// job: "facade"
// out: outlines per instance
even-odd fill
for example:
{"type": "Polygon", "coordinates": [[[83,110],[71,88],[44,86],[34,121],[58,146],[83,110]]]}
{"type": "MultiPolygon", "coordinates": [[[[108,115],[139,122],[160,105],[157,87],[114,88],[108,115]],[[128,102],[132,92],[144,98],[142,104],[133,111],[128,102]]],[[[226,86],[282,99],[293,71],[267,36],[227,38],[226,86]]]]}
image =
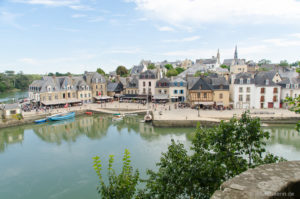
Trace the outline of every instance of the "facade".
{"type": "Polygon", "coordinates": [[[255,81],[253,77],[250,73],[239,73],[241,74],[232,75],[231,79],[230,92],[230,99],[231,99],[233,103],[233,107],[239,109],[247,109],[254,108],[255,106],[255,91],[256,93],[255,81]]]}
{"type": "Polygon", "coordinates": [[[95,99],[103,96],[107,96],[107,84],[106,80],[104,76],[96,72],[85,72],[84,76],[83,77],[84,79],[91,89],[92,93],[92,97],[95,99]]]}
{"type": "Polygon", "coordinates": [[[188,91],[189,91],[188,95],[188,99],[192,107],[198,105],[201,107],[208,106],[213,106],[214,102],[213,101],[213,90],[211,86],[205,80],[206,77],[200,77],[194,78],[192,77],[188,79],[188,91]]]}
{"type": "Polygon", "coordinates": [[[215,77],[211,77],[210,79],[210,83],[212,87],[213,91],[213,97],[214,105],[216,106],[229,107],[230,103],[230,99],[229,84],[225,77],[219,76],[215,77]]]}
{"type": "Polygon", "coordinates": [[[92,96],[92,92],[90,86],[84,81],[83,77],[74,77],[74,85],[76,86],[77,94],[77,98],[83,103],[91,103],[93,99],[92,96]]]}
{"type": "Polygon", "coordinates": [[[191,67],[192,67],[193,63],[193,61],[188,59],[184,59],[186,60],[182,61],[181,67],[185,69],[185,70],[191,67]]]}
{"type": "Polygon", "coordinates": [[[142,95],[147,95],[151,96],[155,94],[155,91],[156,81],[160,79],[160,75],[159,70],[146,70],[146,71],[140,74],[139,77],[139,81],[138,79],[139,85],[138,83],[139,93],[137,94],[142,95]]]}
{"type": "Polygon", "coordinates": [[[214,71],[216,71],[217,67],[218,69],[220,65],[220,54],[218,49],[217,55],[216,57],[214,56],[210,59],[198,59],[196,60],[196,64],[198,64],[206,66],[207,70],[214,71]]]}
{"type": "Polygon", "coordinates": [[[7,119],[12,118],[16,117],[14,118],[17,119],[16,115],[17,117],[17,115],[22,113],[19,104],[15,103],[13,104],[6,104],[2,109],[2,117],[7,119]]]}
{"type": "Polygon", "coordinates": [[[255,77],[255,84],[256,88],[255,95],[256,93],[255,100],[255,108],[259,109],[260,108],[280,108],[280,98],[281,88],[278,84],[281,80],[280,76],[277,72],[271,71],[269,72],[261,72],[256,74],[255,77]]]}
{"type": "Polygon", "coordinates": [[[288,103],[285,102],[285,99],[288,97],[297,98],[300,94],[300,78],[296,77],[289,77],[291,78],[286,77],[288,78],[283,78],[283,80],[279,83],[278,83],[281,87],[281,91],[280,100],[283,108],[285,108],[289,107],[288,103]]]}
{"type": "Polygon", "coordinates": [[[131,78],[127,78],[127,81],[125,90],[124,94],[131,95],[137,95],[139,91],[138,89],[139,81],[137,77],[135,76],[131,78]]]}
{"type": "Polygon", "coordinates": [[[169,91],[169,96],[171,100],[171,101],[176,102],[185,102],[187,97],[187,83],[184,79],[177,77],[171,79],[169,91]]]}
{"type": "Polygon", "coordinates": [[[123,84],[120,82],[109,82],[107,86],[107,90],[108,96],[113,97],[120,97],[121,94],[122,96],[123,92],[123,84]]]}

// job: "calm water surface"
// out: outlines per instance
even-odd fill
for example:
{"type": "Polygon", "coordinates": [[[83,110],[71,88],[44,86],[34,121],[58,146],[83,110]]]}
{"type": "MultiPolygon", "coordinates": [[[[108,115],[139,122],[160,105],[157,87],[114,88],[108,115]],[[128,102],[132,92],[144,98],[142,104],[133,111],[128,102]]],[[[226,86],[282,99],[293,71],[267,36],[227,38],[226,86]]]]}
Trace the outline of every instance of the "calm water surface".
{"type": "Polygon", "coordinates": [[[12,103],[14,98],[16,101],[17,99],[24,98],[28,97],[28,92],[26,91],[19,91],[17,92],[8,92],[0,93],[0,103],[12,103]]]}
{"type": "MultiPolygon", "coordinates": [[[[144,177],[146,168],[155,169],[155,162],[159,161],[161,153],[166,151],[171,139],[178,140],[183,143],[189,148],[191,143],[191,139],[194,129],[192,128],[157,128],[147,124],[141,123],[139,117],[129,117],[119,122],[112,122],[110,116],[96,115],[95,116],[81,117],[68,121],[38,125],[30,125],[4,129],[0,129],[0,199],[40,199],[44,198],[57,199],[67,199],[98,198],[96,191],[97,178],[92,166],[92,157],[99,155],[106,167],[109,153],[115,155],[115,170],[120,169],[122,154],[126,148],[129,149],[132,155],[132,165],[140,170],[142,177],[144,177]]],[[[280,155],[290,160],[300,160],[300,135],[295,131],[293,126],[279,126],[266,129],[271,132],[271,138],[268,142],[268,150],[278,155],[280,155]]]]}

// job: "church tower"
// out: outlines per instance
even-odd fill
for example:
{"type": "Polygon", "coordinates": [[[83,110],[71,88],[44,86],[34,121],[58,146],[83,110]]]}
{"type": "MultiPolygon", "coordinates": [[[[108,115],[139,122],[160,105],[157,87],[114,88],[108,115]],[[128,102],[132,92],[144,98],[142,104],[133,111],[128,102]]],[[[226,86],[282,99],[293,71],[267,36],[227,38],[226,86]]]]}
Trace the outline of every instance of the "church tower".
{"type": "Polygon", "coordinates": [[[237,60],[238,58],[237,46],[235,46],[235,48],[234,59],[237,60]]]}

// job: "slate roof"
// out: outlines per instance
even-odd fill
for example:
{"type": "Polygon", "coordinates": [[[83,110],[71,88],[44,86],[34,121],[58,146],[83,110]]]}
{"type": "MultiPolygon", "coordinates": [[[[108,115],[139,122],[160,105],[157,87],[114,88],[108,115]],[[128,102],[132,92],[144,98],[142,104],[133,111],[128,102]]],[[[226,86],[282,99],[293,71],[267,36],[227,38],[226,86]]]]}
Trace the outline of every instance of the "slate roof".
{"type": "Polygon", "coordinates": [[[139,66],[134,66],[131,70],[131,75],[135,75],[139,74],[144,70],[145,66],[143,65],[137,65],[139,66]]]}
{"type": "Polygon", "coordinates": [[[196,82],[192,85],[191,86],[189,89],[190,90],[213,90],[213,89],[212,85],[209,84],[207,78],[205,77],[201,77],[200,79],[199,77],[197,81],[196,79],[196,82]]]}
{"type": "Polygon", "coordinates": [[[153,69],[155,70],[147,70],[144,72],[140,73],[139,78],[140,79],[156,79],[157,77],[157,75],[156,71],[158,70],[153,69]]]}
{"type": "Polygon", "coordinates": [[[248,73],[240,73],[238,74],[237,74],[234,80],[234,84],[241,84],[241,80],[240,82],[241,78],[243,80],[242,84],[248,84],[247,81],[249,78],[250,80],[250,84],[255,84],[255,81],[253,77],[252,79],[252,74],[248,73]]]}
{"type": "Polygon", "coordinates": [[[183,78],[184,78],[188,75],[193,75],[198,71],[205,72],[207,69],[208,68],[204,65],[198,64],[196,64],[186,70],[179,74],[178,77],[183,78]]]}
{"type": "Polygon", "coordinates": [[[123,91],[123,86],[121,82],[109,82],[107,86],[107,91],[110,92],[119,92],[123,91]]]}
{"type": "Polygon", "coordinates": [[[127,83],[126,88],[138,88],[138,78],[134,77],[132,77],[130,81],[127,83]]]}
{"type": "Polygon", "coordinates": [[[276,71],[268,71],[264,72],[260,72],[256,74],[254,78],[255,82],[256,85],[261,86],[276,86],[277,84],[272,81],[276,73],[276,71]],[[266,80],[270,81],[269,82],[268,85],[266,85],[266,80]]]}
{"type": "Polygon", "coordinates": [[[156,88],[165,88],[170,87],[170,80],[168,78],[164,77],[163,78],[157,81],[156,84],[156,88]]]}
{"type": "Polygon", "coordinates": [[[179,87],[180,86],[180,82],[184,83],[183,84],[183,87],[186,87],[187,86],[187,82],[182,78],[178,77],[174,77],[176,78],[174,79],[170,82],[170,87],[179,87]],[[175,85],[175,83],[176,81],[177,85],[175,85]]]}
{"type": "Polygon", "coordinates": [[[209,64],[216,64],[217,63],[217,59],[215,58],[211,58],[213,59],[200,59],[196,60],[196,63],[202,64],[206,64],[204,65],[209,64]]]}
{"type": "Polygon", "coordinates": [[[19,109],[20,108],[18,103],[13,103],[15,104],[5,104],[4,109],[5,110],[19,109]]]}

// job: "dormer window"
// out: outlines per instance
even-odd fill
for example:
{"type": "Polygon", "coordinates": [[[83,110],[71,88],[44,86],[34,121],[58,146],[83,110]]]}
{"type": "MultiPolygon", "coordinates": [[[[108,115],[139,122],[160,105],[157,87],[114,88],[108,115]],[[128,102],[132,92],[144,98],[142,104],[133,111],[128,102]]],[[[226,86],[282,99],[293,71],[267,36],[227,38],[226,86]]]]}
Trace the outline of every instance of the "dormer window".
{"type": "Polygon", "coordinates": [[[294,88],[298,88],[298,84],[293,85],[296,87],[294,88]]]}
{"type": "Polygon", "coordinates": [[[177,86],[177,82],[174,82],[174,85],[177,86]]]}
{"type": "Polygon", "coordinates": [[[51,86],[48,86],[47,90],[49,91],[47,92],[51,92],[51,86]]]}
{"type": "Polygon", "coordinates": [[[290,88],[290,84],[286,84],[286,88],[290,88]]]}
{"type": "Polygon", "coordinates": [[[265,85],[269,85],[269,80],[267,78],[265,83],[267,84],[265,85]]]}
{"type": "Polygon", "coordinates": [[[240,78],[240,84],[243,84],[243,80],[244,79],[240,78]]]}
{"type": "Polygon", "coordinates": [[[247,78],[247,84],[250,84],[250,78],[247,78]]]}

